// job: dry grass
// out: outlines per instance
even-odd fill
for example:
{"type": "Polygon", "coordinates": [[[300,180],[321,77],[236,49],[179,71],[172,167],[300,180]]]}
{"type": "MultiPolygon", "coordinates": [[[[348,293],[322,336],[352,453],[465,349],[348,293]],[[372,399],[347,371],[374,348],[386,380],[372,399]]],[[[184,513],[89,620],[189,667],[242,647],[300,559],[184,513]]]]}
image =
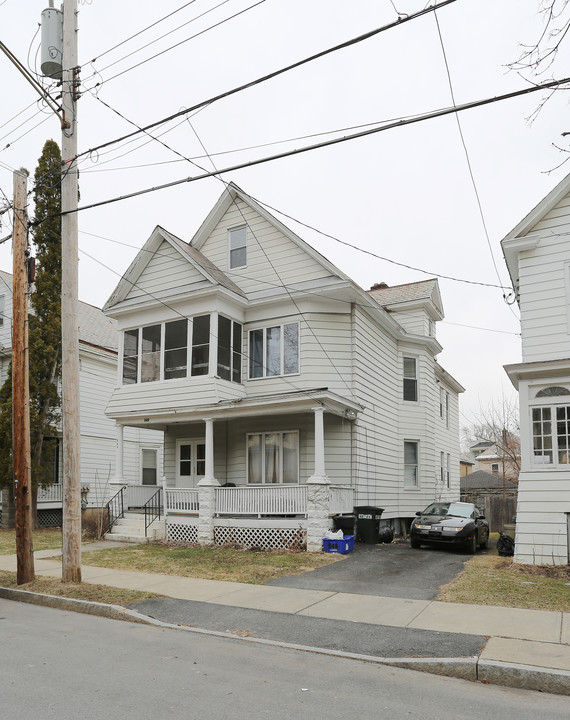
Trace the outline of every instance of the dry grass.
{"type": "Polygon", "coordinates": [[[296,575],[339,560],[342,556],[334,554],[312,554],[281,551],[257,552],[223,547],[207,548],[188,546],[171,546],[164,544],[146,544],[91,552],[82,556],[83,564],[112,568],[216,580],[257,584],[262,584],[269,580],[285,576],[296,575]]]}
{"type": "MultiPolygon", "coordinates": [[[[33,532],[33,550],[56,549],[61,549],[62,545],[62,533],[61,528],[42,528],[33,532]]],[[[16,549],[15,530],[0,528],[0,555],[16,554],[16,549]]]]}
{"type": "Polygon", "coordinates": [[[494,549],[487,554],[478,555],[466,563],[463,572],[448,584],[441,587],[437,600],[450,602],[570,612],[570,566],[543,566],[515,565],[510,558],[499,557],[494,549]]]}
{"type": "Polygon", "coordinates": [[[102,585],[87,584],[65,583],[56,578],[44,577],[37,577],[33,582],[17,586],[16,573],[0,570],[0,586],[49,595],[124,606],[147,599],[161,597],[153,593],[115,588],[102,585]]]}

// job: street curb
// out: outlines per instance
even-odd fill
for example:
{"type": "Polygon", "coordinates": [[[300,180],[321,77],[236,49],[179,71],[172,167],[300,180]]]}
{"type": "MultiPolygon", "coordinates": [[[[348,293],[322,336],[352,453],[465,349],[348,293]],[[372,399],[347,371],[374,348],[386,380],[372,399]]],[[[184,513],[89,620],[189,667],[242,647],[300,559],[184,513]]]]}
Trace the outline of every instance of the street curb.
{"type": "Polygon", "coordinates": [[[396,667],[465,680],[570,696],[570,671],[561,670],[490,660],[482,660],[477,657],[449,658],[387,658],[300,645],[252,637],[245,637],[229,633],[164,622],[121,606],[37,593],[9,588],[0,587],[0,598],[113,619],[163,628],[269,646],[280,647],[292,650],[396,667]]]}
{"type": "Polygon", "coordinates": [[[478,678],[480,682],[501,685],[516,688],[521,688],[562,695],[570,695],[570,671],[497,661],[480,659],[478,665],[478,678]]]}

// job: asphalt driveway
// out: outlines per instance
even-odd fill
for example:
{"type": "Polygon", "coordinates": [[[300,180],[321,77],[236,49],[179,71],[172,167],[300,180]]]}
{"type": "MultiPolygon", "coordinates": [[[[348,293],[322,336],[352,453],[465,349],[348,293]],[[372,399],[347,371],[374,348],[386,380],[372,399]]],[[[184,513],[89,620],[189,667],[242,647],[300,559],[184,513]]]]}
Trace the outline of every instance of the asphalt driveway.
{"type": "Polygon", "coordinates": [[[395,542],[390,544],[369,545],[357,543],[354,550],[335,563],[295,576],[285,577],[270,581],[265,584],[286,587],[404,598],[430,600],[437,595],[439,586],[451,581],[461,572],[466,561],[472,556],[455,549],[424,548],[412,551],[408,542],[395,542]]]}

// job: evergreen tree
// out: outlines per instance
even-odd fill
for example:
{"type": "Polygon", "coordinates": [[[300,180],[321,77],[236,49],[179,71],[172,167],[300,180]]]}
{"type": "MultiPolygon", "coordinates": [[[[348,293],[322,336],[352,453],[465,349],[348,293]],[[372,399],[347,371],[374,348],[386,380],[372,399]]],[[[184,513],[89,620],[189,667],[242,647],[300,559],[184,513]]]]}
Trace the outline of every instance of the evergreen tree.
{"type": "MultiPolygon", "coordinates": [[[[33,504],[34,523],[36,518],[37,489],[51,484],[54,479],[54,460],[58,441],[61,400],[57,389],[61,371],[61,154],[56,141],[48,140],[45,144],[35,172],[34,181],[35,223],[33,231],[33,238],[36,249],[37,269],[35,283],[35,292],[31,293],[29,323],[30,409],[33,504]]],[[[11,370],[0,392],[0,484],[7,485],[13,481],[11,454],[12,448],[12,381],[11,370]]]]}

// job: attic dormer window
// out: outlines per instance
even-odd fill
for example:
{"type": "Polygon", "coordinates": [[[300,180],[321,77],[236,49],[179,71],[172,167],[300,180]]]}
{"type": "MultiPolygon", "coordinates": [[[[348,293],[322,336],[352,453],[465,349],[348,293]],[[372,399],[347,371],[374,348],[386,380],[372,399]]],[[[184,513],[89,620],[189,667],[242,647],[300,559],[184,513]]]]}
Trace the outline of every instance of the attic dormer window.
{"type": "Polygon", "coordinates": [[[247,262],[247,247],[246,226],[235,228],[228,229],[229,261],[229,269],[233,269],[245,267],[247,262]]]}

